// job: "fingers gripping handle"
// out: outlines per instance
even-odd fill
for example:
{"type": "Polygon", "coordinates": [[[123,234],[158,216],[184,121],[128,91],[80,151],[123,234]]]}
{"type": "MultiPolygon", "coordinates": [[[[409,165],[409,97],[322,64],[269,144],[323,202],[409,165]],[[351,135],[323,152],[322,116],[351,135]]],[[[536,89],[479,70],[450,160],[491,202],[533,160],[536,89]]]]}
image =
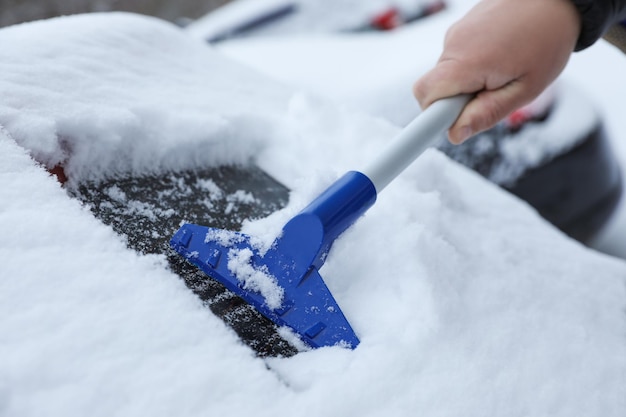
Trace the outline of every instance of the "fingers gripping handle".
{"type": "Polygon", "coordinates": [[[470,99],[472,95],[460,95],[443,99],[433,103],[400,132],[380,154],[378,158],[360,171],[370,179],[379,193],[397,176],[406,168],[423,152],[438,139],[440,134],[452,125],[470,99]]]}

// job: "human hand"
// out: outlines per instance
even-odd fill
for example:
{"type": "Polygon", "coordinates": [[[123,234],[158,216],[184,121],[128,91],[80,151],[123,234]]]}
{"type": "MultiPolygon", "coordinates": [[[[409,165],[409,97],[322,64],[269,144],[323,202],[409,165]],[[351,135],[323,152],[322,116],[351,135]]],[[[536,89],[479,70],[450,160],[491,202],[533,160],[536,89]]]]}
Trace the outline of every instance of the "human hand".
{"type": "Polygon", "coordinates": [[[423,109],[439,99],[464,93],[476,93],[475,98],[470,101],[448,132],[451,143],[460,144],[471,136],[489,128],[518,108],[531,101],[558,77],[573,51],[580,32],[580,14],[569,0],[483,0],[447,31],[443,52],[435,67],[419,79],[414,86],[414,94],[423,109]]]}

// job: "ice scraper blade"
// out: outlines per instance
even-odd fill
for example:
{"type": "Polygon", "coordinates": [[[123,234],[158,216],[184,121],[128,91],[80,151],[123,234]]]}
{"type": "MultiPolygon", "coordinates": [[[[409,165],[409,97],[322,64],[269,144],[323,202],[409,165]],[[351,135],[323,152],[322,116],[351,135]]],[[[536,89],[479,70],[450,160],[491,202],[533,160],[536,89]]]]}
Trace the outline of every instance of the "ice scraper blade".
{"type": "Polygon", "coordinates": [[[374,204],[379,193],[427,148],[454,122],[470,98],[467,94],[437,101],[424,111],[394,138],[374,161],[361,170],[347,172],[287,223],[269,250],[265,251],[255,245],[252,238],[244,234],[190,224],[183,225],[171,239],[170,244],[179,253],[209,276],[221,283],[254,307],[277,325],[289,328],[312,348],[337,345],[355,348],[360,341],[319,273],[334,241],[374,204]]]}

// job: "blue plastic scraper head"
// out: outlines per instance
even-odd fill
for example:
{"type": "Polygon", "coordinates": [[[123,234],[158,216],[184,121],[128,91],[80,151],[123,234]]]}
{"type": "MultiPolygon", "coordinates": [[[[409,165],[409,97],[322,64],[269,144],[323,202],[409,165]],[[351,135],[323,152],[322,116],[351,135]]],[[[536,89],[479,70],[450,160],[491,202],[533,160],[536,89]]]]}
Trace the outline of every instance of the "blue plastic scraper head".
{"type": "Polygon", "coordinates": [[[332,185],[284,226],[282,232],[267,252],[261,253],[250,237],[244,234],[190,224],[183,225],[171,239],[171,245],[176,251],[211,277],[221,283],[279,326],[288,326],[304,341],[313,348],[338,345],[354,348],[359,344],[359,340],[318,272],[336,238],[356,221],[376,201],[376,189],[368,177],[360,172],[350,171],[332,185]]]}

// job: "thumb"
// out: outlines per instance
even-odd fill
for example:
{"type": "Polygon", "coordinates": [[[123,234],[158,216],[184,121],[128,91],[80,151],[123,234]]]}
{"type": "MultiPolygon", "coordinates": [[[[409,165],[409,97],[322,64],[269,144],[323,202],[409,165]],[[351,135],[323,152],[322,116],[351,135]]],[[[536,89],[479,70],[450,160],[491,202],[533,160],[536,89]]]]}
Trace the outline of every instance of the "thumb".
{"type": "Polygon", "coordinates": [[[527,103],[532,98],[523,82],[519,80],[515,80],[497,89],[480,91],[466,106],[448,132],[449,140],[455,144],[459,144],[476,134],[492,127],[512,112],[527,103]]]}

